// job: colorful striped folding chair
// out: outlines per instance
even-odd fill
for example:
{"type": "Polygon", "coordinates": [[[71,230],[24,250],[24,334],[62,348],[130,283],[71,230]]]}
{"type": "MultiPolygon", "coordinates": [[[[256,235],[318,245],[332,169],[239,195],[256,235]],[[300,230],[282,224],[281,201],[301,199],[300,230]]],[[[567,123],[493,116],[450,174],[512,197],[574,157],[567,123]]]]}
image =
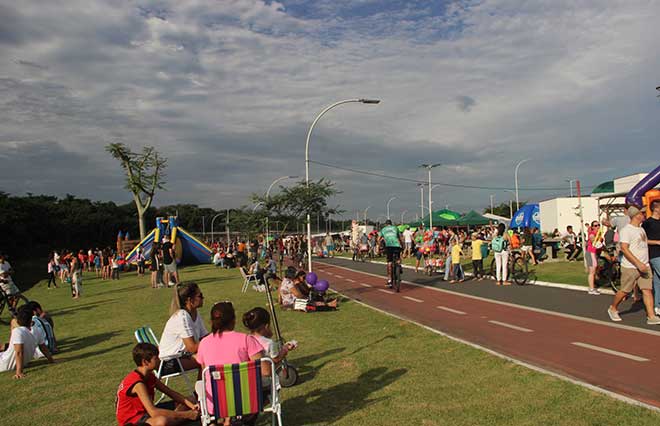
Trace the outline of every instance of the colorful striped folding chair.
{"type": "MultiPolygon", "coordinates": [[[[155,376],[163,381],[166,386],[170,378],[179,376],[183,376],[191,395],[193,393],[194,389],[193,385],[182,365],[178,357],[173,357],[175,358],[162,359],[155,376]],[[162,375],[162,369],[165,361],[170,359],[175,359],[178,367],[177,371],[162,375]]],[[[135,338],[138,343],[150,343],[159,348],[159,342],[150,326],[146,326],[137,329],[134,334],[135,338]]],[[[159,403],[166,396],[162,393],[155,403],[159,403]]]]}
{"type": "Polygon", "coordinates": [[[217,422],[221,419],[248,415],[263,412],[272,412],[272,425],[282,426],[281,407],[275,381],[275,366],[272,360],[268,358],[262,358],[261,360],[207,367],[203,370],[201,385],[197,389],[200,398],[201,420],[203,426],[208,425],[213,422],[217,422]],[[272,374],[270,379],[270,406],[264,409],[263,390],[263,379],[261,375],[261,361],[270,362],[272,374]],[[211,400],[213,405],[212,414],[207,406],[207,398],[211,400]],[[210,398],[207,394],[207,386],[210,382],[211,393],[210,398]]]}

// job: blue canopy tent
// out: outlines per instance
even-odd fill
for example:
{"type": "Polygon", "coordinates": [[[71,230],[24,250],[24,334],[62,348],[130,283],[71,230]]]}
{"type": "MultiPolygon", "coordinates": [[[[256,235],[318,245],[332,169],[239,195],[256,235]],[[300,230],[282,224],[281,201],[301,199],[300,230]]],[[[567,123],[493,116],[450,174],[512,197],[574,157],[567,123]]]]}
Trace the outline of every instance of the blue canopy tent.
{"type": "Polygon", "coordinates": [[[539,204],[526,204],[513,214],[510,224],[510,228],[536,228],[540,229],[540,213],[539,204]]]}

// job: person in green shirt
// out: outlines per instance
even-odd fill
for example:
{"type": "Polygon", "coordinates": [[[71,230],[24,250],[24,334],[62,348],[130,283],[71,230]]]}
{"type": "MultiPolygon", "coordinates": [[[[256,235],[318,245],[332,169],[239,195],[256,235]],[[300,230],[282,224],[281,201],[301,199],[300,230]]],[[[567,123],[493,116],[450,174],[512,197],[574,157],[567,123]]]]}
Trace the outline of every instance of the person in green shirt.
{"type": "Polygon", "coordinates": [[[400,254],[403,244],[401,240],[401,235],[397,227],[393,226],[391,220],[387,219],[385,228],[384,226],[379,233],[379,242],[384,239],[385,245],[385,250],[387,262],[388,287],[392,287],[392,274],[394,261],[400,262],[400,254]]]}

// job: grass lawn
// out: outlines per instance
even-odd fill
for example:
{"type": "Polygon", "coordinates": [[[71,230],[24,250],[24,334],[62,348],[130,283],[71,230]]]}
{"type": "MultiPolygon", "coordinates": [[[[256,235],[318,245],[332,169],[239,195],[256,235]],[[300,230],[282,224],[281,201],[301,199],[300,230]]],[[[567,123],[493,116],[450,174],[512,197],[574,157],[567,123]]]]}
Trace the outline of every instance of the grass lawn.
{"type": "MultiPolygon", "coordinates": [[[[301,347],[289,356],[301,373],[301,384],[283,391],[283,415],[287,425],[516,425],[618,425],[622,424],[655,425],[660,422],[660,413],[623,403],[589,390],[524,368],[349,301],[343,301],[339,312],[310,314],[283,311],[280,318],[285,336],[299,341],[301,347]]],[[[86,278],[82,299],[72,301],[68,289],[47,290],[43,281],[26,293],[52,312],[61,351],[54,366],[40,360],[29,365],[26,379],[16,381],[9,372],[0,373],[0,417],[6,425],[114,425],[114,397],[118,383],[133,368],[130,351],[134,344],[133,329],[149,324],[159,336],[165,323],[172,289],[149,289],[148,280],[131,273],[114,282],[86,278]]],[[[204,292],[206,305],[201,310],[206,318],[213,301],[231,299],[240,315],[251,307],[265,304],[265,295],[256,292],[240,293],[241,281],[237,270],[218,270],[210,266],[196,266],[181,271],[185,280],[196,280],[204,292]]],[[[5,312],[0,330],[3,341],[9,334],[5,312]]]]}
{"type": "MultiPolygon", "coordinates": [[[[585,286],[588,286],[584,265],[582,261],[570,262],[563,260],[545,261],[538,265],[529,264],[529,269],[533,278],[538,281],[552,282],[585,286]]],[[[463,259],[462,263],[466,272],[472,272],[472,267],[471,260],[467,257],[463,259]]],[[[487,274],[493,258],[492,253],[484,260],[484,269],[487,274]]],[[[415,266],[416,262],[416,258],[410,257],[403,260],[403,264],[411,266],[415,266]]],[[[352,258],[352,254],[342,253],[336,255],[340,257],[352,258]]],[[[385,257],[380,257],[375,260],[385,261],[385,257]]],[[[423,261],[420,267],[420,271],[423,266],[423,261]]]]}

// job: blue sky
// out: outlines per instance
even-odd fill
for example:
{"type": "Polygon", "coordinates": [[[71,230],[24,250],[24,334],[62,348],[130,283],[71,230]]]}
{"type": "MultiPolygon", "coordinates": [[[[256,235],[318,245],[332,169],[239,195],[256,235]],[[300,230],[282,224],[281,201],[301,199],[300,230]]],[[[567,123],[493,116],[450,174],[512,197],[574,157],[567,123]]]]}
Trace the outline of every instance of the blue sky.
{"type": "MultiPolygon", "coordinates": [[[[425,175],[417,166],[425,161],[444,164],[434,171],[434,182],[512,188],[515,163],[524,158],[533,159],[520,169],[521,199],[538,200],[568,193],[567,178],[578,178],[588,185],[657,166],[660,107],[654,88],[660,84],[660,58],[657,54],[659,3],[645,0],[600,0],[536,2],[509,0],[473,1],[256,1],[81,1],[53,2],[0,0],[0,161],[0,190],[12,193],[74,194],[95,199],[131,202],[123,189],[121,169],[103,150],[105,144],[119,140],[132,146],[155,145],[169,160],[167,191],[157,195],[156,204],[187,202],[218,208],[246,205],[252,192],[264,191],[275,178],[284,175],[304,175],[304,140],[311,121],[327,105],[346,98],[373,97],[383,99],[378,106],[346,104],[326,114],[315,129],[309,155],[316,161],[424,180],[425,175]],[[523,190],[540,187],[561,189],[549,191],[523,190]]],[[[392,212],[416,211],[420,193],[414,183],[394,181],[311,165],[312,178],[328,176],[343,193],[336,201],[351,216],[370,205],[374,218],[384,214],[386,200],[393,195],[392,212]]],[[[492,193],[496,202],[507,202],[511,195],[503,190],[453,189],[441,186],[434,191],[435,206],[465,210],[487,206],[492,193]]]]}

